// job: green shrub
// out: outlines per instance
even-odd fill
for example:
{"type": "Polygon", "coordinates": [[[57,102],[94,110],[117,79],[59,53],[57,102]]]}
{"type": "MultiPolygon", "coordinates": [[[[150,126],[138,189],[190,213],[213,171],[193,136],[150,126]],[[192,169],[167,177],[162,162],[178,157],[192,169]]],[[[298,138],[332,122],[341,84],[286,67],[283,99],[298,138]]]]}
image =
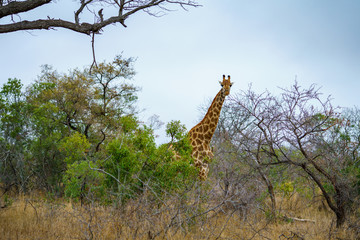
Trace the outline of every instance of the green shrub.
{"type": "Polygon", "coordinates": [[[63,180],[65,187],[65,196],[77,200],[83,198],[90,195],[92,199],[101,199],[105,196],[104,179],[104,175],[97,171],[90,169],[93,168],[99,168],[95,163],[87,161],[78,161],[80,162],[75,162],[69,165],[64,175],[63,180]]]}
{"type": "Polygon", "coordinates": [[[90,147],[90,144],[84,135],[77,132],[74,132],[73,134],[68,137],[63,139],[60,145],[60,151],[63,152],[66,157],[64,159],[67,164],[71,164],[77,161],[79,161],[83,160],[86,153],[90,147]]]}

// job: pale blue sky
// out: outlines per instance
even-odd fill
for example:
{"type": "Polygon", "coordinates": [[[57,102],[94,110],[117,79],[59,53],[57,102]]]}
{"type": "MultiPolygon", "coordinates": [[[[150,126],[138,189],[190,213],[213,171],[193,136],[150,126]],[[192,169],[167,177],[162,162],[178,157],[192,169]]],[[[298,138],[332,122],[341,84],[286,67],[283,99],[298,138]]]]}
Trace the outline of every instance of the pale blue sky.
{"type": "MultiPolygon", "coordinates": [[[[360,74],[360,0],[276,0],[272,1],[264,0],[202,0],[203,7],[191,8],[187,12],[180,9],[160,18],[155,18],[142,13],[133,16],[128,19],[126,29],[119,25],[106,27],[104,33],[96,38],[96,53],[98,61],[109,61],[122,52],[125,57],[137,57],[135,83],[142,88],[139,98],[140,107],[146,109],[140,116],[145,120],[153,114],[159,115],[162,121],[179,120],[189,129],[197,123],[200,117],[198,107],[210,98],[214,97],[220,88],[218,82],[223,74],[230,75],[235,83],[232,89],[232,93],[247,89],[250,83],[257,92],[267,90],[277,92],[279,87],[288,87],[293,83],[296,75],[300,85],[306,87],[315,82],[326,96],[331,95],[334,99],[332,104],[346,107],[359,106],[360,74]]],[[[35,80],[42,64],[49,64],[59,71],[65,72],[69,69],[86,66],[92,62],[90,37],[67,30],[44,31],[20,32],[0,35],[0,82],[1,86],[10,77],[20,78],[26,85],[35,80]]],[[[60,7],[54,4],[41,10],[43,15],[55,11],[61,16],[60,7]]],[[[166,138],[162,137],[157,142],[164,142],[166,138]]],[[[72,19],[72,12],[66,16],[72,19]]]]}

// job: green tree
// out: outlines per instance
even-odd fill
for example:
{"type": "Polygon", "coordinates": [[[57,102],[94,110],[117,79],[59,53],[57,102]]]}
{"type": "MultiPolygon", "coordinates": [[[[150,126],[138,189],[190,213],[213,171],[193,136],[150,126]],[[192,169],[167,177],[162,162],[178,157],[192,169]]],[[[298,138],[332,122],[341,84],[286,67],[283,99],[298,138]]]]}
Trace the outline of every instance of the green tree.
{"type": "Polygon", "coordinates": [[[0,146],[1,150],[0,161],[0,175],[2,183],[8,188],[13,185],[19,190],[23,192],[27,191],[26,186],[30,179],[31,173],[29,163],[25,161],[28,154],[29,137],[28,119],[29,121],[28,107],[23,94],[21,81],[17,79],[9,79],[7,83],[4,84],[0,92],[0,146]]]}
{"type": "MultiPolygon", "coordinates": [[[[136,113],[137,92],[140,90],[129,82],[135,74],[133,67],[134,60],[131,58],[125,59],[121,56],[117,56],[112,63],[102,63],[92,69],[91,74],[86,67],[83,71],[77,70],[73,70],[66,74],[60,74],[53,70],[48,66],[44,66],[42,73],[36,83],[29,87],[27,92],[28,100],[33,105],[33,111],[41,114],[37,120],[42,121],[47,121],[47,129],[51,123],[53,129],[69,136],[74,131],[78,132],[84,135],[92,145],[92,151],[98,152],[105,140],[111,140],[121,129],[121,118],[136,113]]],[[[38,122],[34,125],[43,125],[38,122]]]]}
{"type": "Polygon", "coordinates": [[[186,134],[186,129],[185,125],[181,124],[180,121],[177,121],[173,120],[166,125],[166,135],[171,138],[171,142],[179,141],[180,140],[184,138],[186,134]]]}
{"type": "Polygon", "coordinates": [[[90,147],[90,143],[88,141],[85,137],[85,136],[77,132],[75,132],[70,136],[63,139],[62,140],[60,146],[60,151],[64,153],[65,157],[65,161],[68,165],[73,163],[79,161],[83,160],[86,154],[86,153],[90,147]]]}
{"type": "Polygon", "coordinates": [[[63,116],[56,101],[49,98],[56,86],[54,82],[41,82],[39,81],[32,84],[27,88],[26,95],[26,99],[29,105],[29,112],[31,113],[30,122],[30,126],[32,138],[30,149],[31,157],[33,164],[33,172],[37,180],[34,186],[57,195],[61,194],[63,190],[62,185],[62,179],[66,166],[63,155],[60,151],[61,140],[68,136],[69,132],[67,126],[63,124],[63,116]]]}
{"type": "Polygon", "coordinates": [[[171,138],[170,142],[173,149],[174,150],[179,154],[183,156],[185,156],[189,155],[188,157],[190,158],[192,147],[190,143],[188,135],[187,130],[184,124],[182,124],[179,120],[177,121],[173,120],[166,124],[166,136],[170,137],[171,138]]]}
{"type": "Polygon", "coordinates": [[[176,192],[186,188],[196,179],[196,170],[192,165],[191,148],[184,125],[177,121],[169,122],[166,132],[172,139],[172,145],[179,156],[174,158],[173,150],[167,144],[157,147],[155,141],[154,132],[152,128],[140,123],[136,116],[137,112],[136,108],[138,88],[130,82],[135,74],[132,58],[125,59],[119,55],[110,63],[101,63],[93,67],[91,72],[86,68],[82,71],[73,69],[67,74],[60,74],[48,66],[44,66],[42,73],[38,80],[23,93],[20,80],[12,79],[4,85],[0,93],[0,134],[1,159],[0,163],[1,183],[7,186],[14,185],[24,193],[28,186],[45,190],[53,194],[64,194],[69,197],[77,199],[92,196],[101,198],[110,192],[109,199],[124,200],[145,195],[150,192],[158,198],[166,193],[176,192]]]}
{"type": "Polygon", "coordinates": [[[29,186],[44,189],[53,193],[61,194],[63,190],[62,183],[63,175],[70,165],[81,160],[85,149],[89,156],[96,154],[101,154],[101,146],[110,142],[118,135],[131,129],[131,117],[136,114],[137,93],[139,89],[130,82],[135,74],[133,67],[134,60],[130,58],[126,59],[118,55],[111,63],[101,63],[94,67],[91,72],[86,67],[83,71],[77,70],[72,70],[67,74],[60,74],[48,66],[44,66],[42,73],[37,81],[29,86],[24,94],[22,90],[22,85],[19,79],[10,79],[2,88],[0,94],[0,146],[1,150],[0,159],[1,183],[8,189],[10,185],[25,192],[29,186]]]}
{"type": "Polygon", "coordinates": [[[108,153],[110,156],[104,165],[104,170],[109,174],[107,178],[108,186],[112,189],[112,193],[116,191],[119,197],[123,200],[130,198],[135,198],[146,192],[155,193],[157,198],[165,193],[175,192],[185,188],[196,180],[196,170],[192,165],[190,145],[184,132],[181,133],[182,138],[179,138],[177,149],[181,150],[179,159],[173,159],[173,153],[166,144],[156,147],[152,129],[145,126],[137,126],[131,130],[122,134],[108,145],[108,153]]]}
{"type": "Polygon", "coordinates": [[[94,200],[103,201],[106,192],[104,182],[104,176],[100,173],[96,171],[91,170],[91,168],[96,168],[97,166],[95,163],[84,160],[82,161],[78,161],[68,165],[66,172],[64,173],[63,180],[65,187],[65,196],[76,200],[80,200],[82,204],[87,200],[94,200]]]}

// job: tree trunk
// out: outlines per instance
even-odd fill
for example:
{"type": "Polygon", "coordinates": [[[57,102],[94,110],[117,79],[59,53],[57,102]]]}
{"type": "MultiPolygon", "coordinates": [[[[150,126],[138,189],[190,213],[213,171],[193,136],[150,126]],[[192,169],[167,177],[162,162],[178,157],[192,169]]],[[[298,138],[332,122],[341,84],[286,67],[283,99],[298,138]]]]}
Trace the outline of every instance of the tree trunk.
{"type": "Polygon", "coordinates": [[[335,213],[337,221],[336,228],[341,227],[345,222],[346,218],[346,214],[344,206],[344,193],[343,189],[345,186],[340,185],[337,183],[335,178],[332,179],[331,183],[335,190],[336,194],[333,199],[325,189],[319,178],[309,169],[307,168],[306,164],[302,164],[301,166],[304,170],[315,182],[320,189],[327,203],[331,210],[335,213]]]}
{"type": "Polygon", "coordinates": [[[336,227],[338,228],[342,226],[345,222],[346,218],[346,214],[345,213],[344,208],[337,208],[336,215],[336,227]]]}
{"type": "Polygon", "coordinates": [[[269,195],[270,195],[271,203],[271,212],[274,217],[276,216],[276,200],[273,186],[271,182],[267,177],[261,170],[259,166],[258,165],[257,169],[261,177],[264,181],[267,187],[269,195]]]}
{"type": "Polygon", "coordinates": [[[346,213],[344,205],[344,200],[345,202],[344,195],[345,197],[344,190],[345,186],[342,186],[336,183],[335,182],[335,186],[336,196],[335,194],[336,202],[336,207],[337,207],[335,212],[337,220],[336,225],[337,228],[342,226],[345,222],[346,218],[346,213]]]}

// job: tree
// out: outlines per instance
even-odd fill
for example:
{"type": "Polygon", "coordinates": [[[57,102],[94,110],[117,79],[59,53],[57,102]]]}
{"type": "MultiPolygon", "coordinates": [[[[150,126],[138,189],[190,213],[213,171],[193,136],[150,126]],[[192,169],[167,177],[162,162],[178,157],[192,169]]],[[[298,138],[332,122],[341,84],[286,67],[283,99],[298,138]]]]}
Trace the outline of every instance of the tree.
{"type": "MultiPolygon", "coordinates": [[[[326,169],[330,174],[332,185],[329,190],[332,194],[336,194],[335,201],[336,199],[336,205],[341,207],[343,212],[347,214],[353,211],[352,205],[355,209],[359,206],[360,188],[360,123],[360,111],[356,108],[351,109],[345,109],[337,118],[333,119],[334,126],[327,131],[326,134],[323,134],[314,141],[318,150],[324,157],[324,162],[327,163],[326,169]]],[[[321,120],[324,116],[318,116],[321,120]]]]}
{"type": "Polygon", "coordinates": [[[29,120],[28,111],[28,105],[22,92],[22,85],[19,79],[9,79],[8,82],[4,84],[0,92],[0,173],[0,179],[4,186],[6,191],[9,187],[14,185],[19,191],[23,192],[27,191],[26,187],[31,173],[29,169],[29,165],[26,161],[26,157],[28,148],[28,139],[29,131],[28,124],[29,120]]]}
{"type": "Polygon", "coordinates": [[[47,4],[59,4],[58,2],[50,0],[30,0],[22,1],[0,0],[0,19],[5,18],[8,24],[0,24],[0,33],[6,33],[24,30],[47,29],[63,28],[87,35],[99,33],[108,25],[119,23],[126,28],[125,22],[130,16],[140,11],[144,11],[153,16],[159,16],[168,11],[170,6],[177,5],[183,8],[188,7],[195,7],[199,6],[196,1],[190,0],[181,0],[177,1],[163,0],[132,0],[128,1],[120,0],[82,0],[76,1],[76,7],[69,12],[74,12],[74,18],[72,22],[64,19],[57,19],[53,16],[48,16],[44,19],[30,20],[22,20],[26,18],[22,14],[38,9],[47,4]],[[86,19],[94,19],[93,22],[82,21],[82,16],[86,19]],[[13,15],[20,15],[20,21],[16,21],[13,15]]]}
{"type": "MultiPolygon", "coordinates": [[[[213,142],[216,144],[217,153],[215,154],[223,158],[224,154],[230,155],[222,165],[229,165],[225,167],[224,188],[226,193],[231,185],[235,186],[238,184],[236,179],[241,175],[244,174],[244,169],[248,169],[246,173],[248,176],[257,179],[257,183],[263,183],[267,190],[271,201],[270,211],[272,217],[276,217],[276,199],[273,181],[270,177],[269,168],[260,165],[264,158],[267,158],[266,153],[265,156],[262,149],[263,145],[263,141],[261,139],[261,133],[253,123],[254,119],[248,109],[239,107],[233,103],[234,98],[230,98],[230,103],[226,103],[222,109],[222,114],[219,120],[218,128],[213,142]]],[[[241,102],[247,106],[250,100],[250,95],[241,97],[241,102]]],[[[259,103],[259,108],[264,107],[259,103]]],[[[236,95],[235,100],[238,95],[236,95]]]]}
{"type": "Polygon", "coordinates": [[[81,136],[91,145],[86,148],[86,153],[95,154],[100,153],[105,142],[110,142],[119,132],[128,131],[128,121],[136,112],[137,93],[140,89],[132,84],[131,80],[135,73],[133,66],[133,59],[127,59],[117,56],[112,63],[101,63],[94,67],[91,73],[86,67],[83,71],[77,70],[72,70],[67,74],[60,74],[48,66],[44,66],[43,71],[38,80],[30,86],[23,92],[20,80],[11,79],[5,84],[0,92],[0,175],[2,186],[7,190],[11,185],[23,192],[27,191],[28,186],[39,189],[44,189],[53,194],[60,195],[63,191],[62,179],[64,173],[72,163],[85,152],[76,146],[85,146],[83,141],[75,141],[74,136],[81,136]],[[68,150],[72,143],[79,151],[73,157],[68,150]]]}
{"type": "MultiPolygon", "coordinates": [[[[121,56],[117,56],[112,63],[101,63],[93,68],[91,72],[86,68],[83,71],[77,70],[70,71],[69,74],[60,74],[53,70],[49,66],[45,66],[41,75],[36,83],[29,87],[27,92],[28,98],[28,102],[32,104],[33,110],[44,116],[39,119],[48,121],[59,130],[61,127],[61,132],[69,136],[74,131],[81,133],[88,139],[93,146],[92,150],[96,152],[100,150],[101,145],[107,138],[111,139],[122,127],[122,117],[135,114],[136,110],[137,93],[140,89],[128,82],[135,74],[133,67],[134,60],[131,58],[125,59],[121,56]]],[[[43,124],[35,123],[37,127],[43,124]]]]}
{"type": "MultiPolygon", "coordinates": [[[[230,100],[229,107],[234,115],[226,121],[229,136],[232,136],[231,142],[238,147],[238,155],[244,156],[248,159],[253,159],[252,166],[258,170],[268,188],[269,194],[273,200],[272,186],[266,171],[277,166],[289,166],[308,178],[318,187],[331,210],[335,213],[338,227],[344,223],[346,218],[346,208],[351,202],[349,196],[350,189],[347,185],[348,177],[344,172],[352,161],[345,161],[345,155],[341,155],[339,151],[335,150],[332,133],[339,124],[339,114],[331,104],[330,98],[322,99],[319,90],[313,85],[306,89],[302,88],[296,83],[289,89],[282,89],[281,95],[277,97],[268,92],[258,94],[250,89],[237,95],[230,100]]],[[[276,207],[274,198],[272,206],[276,207]]]]}
{"type": "Polygon", "coordinates": [[[171,121],[167,126],[166,132],[172,131],[176,136],[177,141],[175,148],[179,158],[173,159],[173,153],[169,148],[168,144],[164,144],[156,148],[155,140],[152,129],[138,124],[132,124],[128,131],[122,133],[118,137],[108,144],[107,150],[109,157],[104,163],[102,172],[107,174],[107,182],[111,192],[116,193],[121,201],[131,198],[135,198],[149,190],[158,197],[162,195],[184,190],[196,180],[196,169],[192,165],[190,144],[183,125],[178,121],[171,121]]]}

